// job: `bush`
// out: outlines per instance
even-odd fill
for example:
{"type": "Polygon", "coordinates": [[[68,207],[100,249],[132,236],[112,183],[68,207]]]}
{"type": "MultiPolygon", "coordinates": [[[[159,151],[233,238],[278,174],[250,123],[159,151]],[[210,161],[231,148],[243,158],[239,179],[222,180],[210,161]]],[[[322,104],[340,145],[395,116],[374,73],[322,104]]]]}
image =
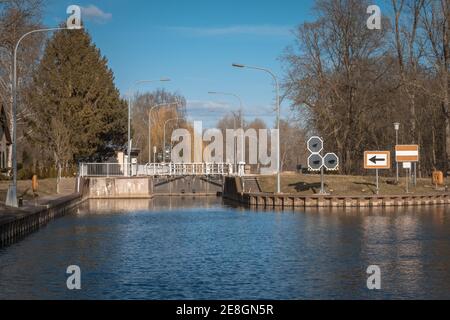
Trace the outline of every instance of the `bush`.
{"type": "Polygon", "coordinates": [[[33,178],[34,173],[31,168],[23,168],[19,170],[18,171],[17,176],[18,180],[29,180],[33,178]]]}

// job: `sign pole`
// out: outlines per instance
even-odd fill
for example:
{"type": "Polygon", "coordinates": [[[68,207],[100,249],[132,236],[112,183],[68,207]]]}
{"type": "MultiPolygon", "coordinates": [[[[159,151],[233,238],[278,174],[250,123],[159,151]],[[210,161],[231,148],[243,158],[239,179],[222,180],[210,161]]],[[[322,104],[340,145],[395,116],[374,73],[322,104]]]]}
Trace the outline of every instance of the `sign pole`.
{"type": "Polygon", "coordinates": [[[321,170],[321,187],[320,194],[323,195],[325,194],[324,185],[324,169],[322,165],[321,170]]]}
{"type": "Polygon", "coordinates": [[[379,192],[379,173],[378,171],[380,170],[376,169],[376,193],[378,196],[379,192]]]}
{"type": "Polygon", "coordinates": [[[415,188],[417,184],[417,162],[414,162],[414,173],[413,184],[415,188]]]}
{"type": "Polygon", "coordinates": [[[406,180],[406,193],[409,193],[408,187],[409,181],[408,182],[408,177],[410,173],[410,169],[407,169],[406,180]]]}

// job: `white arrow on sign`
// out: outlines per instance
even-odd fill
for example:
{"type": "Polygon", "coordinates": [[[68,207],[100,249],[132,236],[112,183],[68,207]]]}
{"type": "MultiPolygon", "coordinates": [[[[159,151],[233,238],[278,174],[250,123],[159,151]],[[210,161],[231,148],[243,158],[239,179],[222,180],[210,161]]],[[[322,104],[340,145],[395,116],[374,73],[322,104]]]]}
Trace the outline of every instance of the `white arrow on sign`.
{"type": "Polygon", "coordinates": [[[391,165],[390,160],[390,152],[388,151],[366,151],[364,154],[364,168],[367,169],[389,169],[391,165]]]}

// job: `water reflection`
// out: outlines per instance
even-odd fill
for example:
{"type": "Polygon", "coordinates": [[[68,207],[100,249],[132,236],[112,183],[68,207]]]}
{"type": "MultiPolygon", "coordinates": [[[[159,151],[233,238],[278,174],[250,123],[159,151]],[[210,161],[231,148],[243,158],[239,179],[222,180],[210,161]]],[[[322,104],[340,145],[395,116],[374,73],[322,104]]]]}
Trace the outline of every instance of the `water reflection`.
{"type": "Polygon", "coordinates": [[[163,196],[159,196],[153,199],[102,199],[87,201],[81,205],[78,211],[78,214],[84,214],[95,213],[99,214],[103,213],[105,214],[143,211],[149,211],[170,210],[182,207],[185,209],[202,207],[205,208],[216,207],[222,203],[221,198],[214,196],[183,196],[179,197],[163,196]]]}
{"type": "Polygon", "coordinates": [[[0,250],[0,298],[125,299],[360,299],[450,298],[450,213],[447,206],[373,209],[312,209],[288,212],[250,210],[226,203],[215,197],[159,197],[152,200],[98,200],[85,202],[76,214],[58,219],[15,245],[0,250]],[[71,264],[78,264],[82,270],[83,290],[74,292],[65,289],[65,268],[71,264]],[[367,266],[380,265],[382,273],[382,291],[369,291],[366,286],[367,266]]]}

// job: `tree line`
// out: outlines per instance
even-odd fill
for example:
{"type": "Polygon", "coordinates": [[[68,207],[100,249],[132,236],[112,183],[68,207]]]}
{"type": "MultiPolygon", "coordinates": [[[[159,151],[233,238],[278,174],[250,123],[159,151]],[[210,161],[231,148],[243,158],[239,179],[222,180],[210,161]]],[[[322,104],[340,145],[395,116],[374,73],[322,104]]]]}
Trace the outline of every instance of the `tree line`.
{"type": "Polygon", "coordinates": [[[285,68],[284,87],[287,95],[293,102],[292,107],[297,117],[303,121],[309,134],[317,133],[326,139],[327,148],[336,150],[341,159],[341,172],[348,174],[359,174],[363,172],[362,159],[364,150],[393,150],[395,143],[394,121],[400,123],[400,144],[420,144],[420,163],[419,170],[422,175],[428,175],[435,168],[448,172],[450,145],[450,119],[449,104],[450,4],[448,0],[388,0],[382,8],[382,30],[369,30],[366,25],[369,16],[366,11],[371,2],[364,0],[316,0],[314,7],[314,20],[300,25],[295,31],[295,42],[286,49],[282,56],[285,68]]]}
{"type": "MultiPolygon", "coordinates": [[[[313,20],[302,24],[294,31],[295,40],[281,56],[286,71],[283,83],[286,97],[292,101],[292,114],[281,122],[282,151],[281,158],[283,170],[294,170],[298,163],[305,163],[304,141],[308,135],[318,134],[324,137],[328,150],[337,152],[340,157],[341,171],[346,174],[363,174],[362,157],[365,150],[392,150],[395,143],[394,122],[400,122],[400,143],[420,143],[420,174],[427,175],[435,168],[448,172],[450,147],[449,73],[449,31],[450,3],[446,0],[387,0],[382,8],[383,17],[381,30],[369,30],[366,25],[368,15],[366,11],[370,3],[366,0],[315,0],[313,20]]],[[[42,171],[50,166],[60,172],[82,161],[104,161],[110,158],[118,148],[126,146],[127,128],[127,102],[120,96],[107,60],[93,43],[86,29],[73,32],[61,31],[47,37],[40,33],[27,38],[22,44],[18,53],[19,90],[18,95],[18,161],[31,172],[42,171]]],[[[5,106],[11,126],[11,104],[12,58],[15,42],[26,32],[43,26],[41,17],[45,2],[41,0],[1,0],[0,5],[0,102],[5,106]]],[[[179,101],[175,107],[157,109],[149,120],[154,144],[160,151],[163,144],[163,125],[169,118],[180,118],[176,122],[168,124],[168,132],[178,126],[190,127],[186,122],[185,101],[182,95],[160,91],[133,96],[133,145],[141,150],[141,162],[148,161],[152,150],[148,150],[149,108],[154,105],[179,101]]],[[[220,127],[231,120],[223,119],[220,127]]],[[[254,126],[266,126],[260,122],[254,126]]],[[[167,134],[166,143],[171,143],[167,134]]]]}
{"type": "MultiPolygon", "coordinates": [[[[116,151],[125,150],[127,146],[127,121],[128,105],[125,97],[121,97],[118,89],[115,84],[114,74],[108,66],[108,61],[94,44],[87,29],[72,31],[62,30],[49,35],[41,33],[37,33],[25,38],[18,50],[18,108],[17,151],[19,166],[19,178],[29,178],[34,174],[44,177],[59,177],[63,175],[74,175],[79,162],[95,162],[114,161],[116,151]]],[[[12,130],[12,70],[14,47],[21,36],[29,31],[46,27],[42,24],[42,14],[46,4],[41,0],[0,0],[0,101],[6,111],[9,129],[12,130]]],[[[138,94],[134,96],[132,128],[133,147],[138,147],[141,151],[141,161],[148,161],[148,145],[147,114],[149,108],[155,104],[178,102],[177,106],[156,111],[153,116],[153,134],[155,145],[162,145],[162,131],[161,124],[168,117],[185,117],[185,99],[180,95],[159,90],[151,94],[138,94]]],[[[11,168],[11,147],[7,165],[11,168]]]]}

